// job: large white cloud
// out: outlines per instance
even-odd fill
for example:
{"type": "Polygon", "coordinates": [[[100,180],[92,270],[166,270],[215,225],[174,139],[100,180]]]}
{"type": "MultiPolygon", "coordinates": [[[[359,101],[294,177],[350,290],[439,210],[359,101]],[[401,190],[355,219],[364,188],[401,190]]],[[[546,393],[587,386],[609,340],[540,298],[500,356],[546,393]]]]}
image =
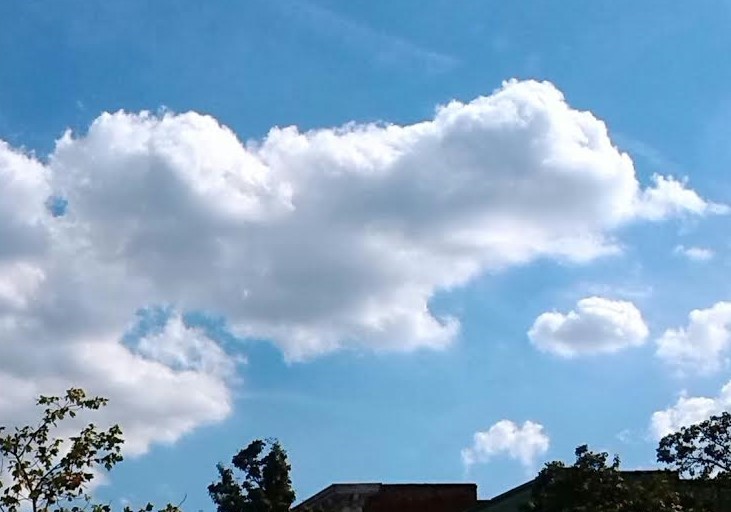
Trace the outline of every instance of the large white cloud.
{"type": "Polygon", "coordinates": [[[694,310],[689,314],[688,326],[666,330],[657,341],[657,349],[656,353],[659,358],[683,372],[698,372],[707,373],[716,371],[728,364],[728,353],[731,346],[731,302],[719,302],[709,308],[694,310]]]}
{"type": "Polygon", "coordinates": [[[528,333],[529,338],[536,347],[543,351],[554,353],[563,357],[572,357],[590,354],[616,352],[625,348],[644,344],[649,332],[641,313],[633,303],[626,301],[614,300],[598,297],[588,297],[577,302],[576,309],[566,314],[558,312],[547,312],[540,315],[535,321],[528,333]]]}
{"type": "Polygon", "coordinates": [[[204,310],[226,318],[234,334],[272,340],[294,361],[349,345],[387,351],[446,347],[459,331],[456,318],[436,318],[429,309],[430,298],[439,291],[459,286],[484,273],[546,257],[582,262],[618,250],[612,234],[617,227],[636,220],[660,220],[673,215],[719,213],[723,208],[707,202],[680,182],[660,176],[646,189],[639,185],[630,158],[613,147],[604,124],[589,113],[570,109],[559,91],[548,83],[510,82],[494,94],[467,103],[453,102],[439,109],[432,120],[412,125],[352,125],[303,133],[294,128],[274,129],[262,140],[244,143],[212,118],[193,113],[159,115],[122,113],[100,115],[85,134],[63,136],[45,164],[3,144],[0,152],[0,379],[11,382],[17,399],[0,401],[0,419],[22,417],[16,406],[38,392],[76,384],[110,396],[118,405],[114,414],[130,426],[137,452],[156,440],[171,441],[197,425],[223,418],[230,409],[230,361],[202,332],[179,324],[132,344],[121,342],[138,308],[168,304],[175,313],[204,310]],[[67,214],[54,219],[43,206],[50,194],[68,200],[67,214]]]}
{"type": "Polygon", "coordinates": [[[501,420],[490,427],[487,431],[474,433],[473,441],[471,446],[462,450],[461,454],[463,463],[468,468],[475,464],[488,462],[495,457],[504,456],[518,461],[528,469],[532,469],[538,458],[548,451],[550,444],[550,439],[542,425],[531,421],[526,421],[520,426],[509,420],[501,420]]]}
{"type": "Polygon", "coordinates": [[[128,348],[120,342],[137,307],[147,304],[143,296],[124,296],[130,292],[116,285],[114,269],[107,271],[96,256],[88,240],[72,232],[65,219],[53,219],[45,205],[51,193],[51,175],[55,169],[0,143],[0,390],[0,424],[18,424],[34,420],[33,402],[38,395],[60,393],[70,386],[79,386],[112,399],[112,405],[93,420],[102,424],[122,423],[127,439],[126,453],[133,454],[145,453],[152,442],[172,442],[199,425],[223,419],[231,409],[231,392],[228,384],[230,372],[222,371],[227,359],[218,346],[204,345],[199,352],[208,354],[197,359],[208,362],[206,366],[174,366],[160,356],[173,354],[170,338],[200,339],[199,332],[174,321],[152,337],[139,339],[139,350],[128,348]],[[158,347],[155,351],[143,349],[151,340],[158,347]],[[210,354],[218,354],[218,363],[213,367],[210,354]],[[131,309],[115,311],[120,306],[131,309]]]}
{"type": "Polygon", "coordinates": [[[725,411],[731,410],[731,382],[728,382],[716,397],[689,397],[683,394],[674,405],[664,410],[658,411],[652,415],[650,429],[652,436],[658,439],[670,433],[678,431],[681,427],[688,426],[706,420],[712,415],[717,415],[725,411]]]}

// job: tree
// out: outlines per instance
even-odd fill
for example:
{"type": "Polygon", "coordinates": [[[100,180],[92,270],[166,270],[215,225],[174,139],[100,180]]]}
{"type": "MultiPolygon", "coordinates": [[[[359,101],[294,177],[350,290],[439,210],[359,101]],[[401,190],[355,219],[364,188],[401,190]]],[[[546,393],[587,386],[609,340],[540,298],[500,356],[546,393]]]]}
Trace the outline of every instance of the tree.
{"type": "Polygon", "coordinates": [[[712,416],[707,420],[687,427],[683,427],[677,432],[665,436],[661,440],[657,449],[657,460],[675,470],[682,476],[704,480],[713,479],[731,480],[731,414],[724,412],[722,414],[712,416]]]}
{"type": "Polygon", "coordinates": [[[233,468],[218,464],[219,481],[208,485],[209,495],[217,507],[217,512],[288,512],[295,499],[295,495],[289,474],[291,469],[286,452],[277,440],[262,441],[257,439],[236,454],[231,461],[233,467],[243,474],[241,482],[237,481],[233,468]]]}
{"type": "MultiPolygon", "coordinates": [[[[82,428],[77,435],[64,438],[53,435],[60,429],[61,422],[75,417],[83,411],[95,411],[107,405],[107,399],[100,397],[87,397],[83,389],[71,388],[62,396],[41,396],[36,404],[45,408],[38,424],[16,427],[12,430],[0,425],[0,512],[19,512],[25,510],[36,512],[80,512],[88,508],[93,512],[110,512],[109,504],[92,504],[88,493],[89,485],[100,470],[109,471],[122,460],[121,447],[123,443],[122,432],[117,424],[103,431],[91,423],[82,428]]],[[[177,512],[178,508],[168,504],[163,510],[167,512],[177,512]]],[[[154,507],[149,503],[141,512],[151,512],[154,507]]],[[[124,512],[132,512],[128,507],[124,512]]]]}
{"type": "Polygon", "coordinates": [[[674,475],[670,473],[644,474],[638,473],[632,478],[620,471],[620,459],[615,455],[610,462],[607,452],[591,452],[584,444],[575,450],[576,462],[571,466],[567,466],[561,461],[550,462],[541,470],[533,485],[530,502],[523,508],[525,512],[673,512],[684,510],[681,497],[672,485],[674,475]]]}

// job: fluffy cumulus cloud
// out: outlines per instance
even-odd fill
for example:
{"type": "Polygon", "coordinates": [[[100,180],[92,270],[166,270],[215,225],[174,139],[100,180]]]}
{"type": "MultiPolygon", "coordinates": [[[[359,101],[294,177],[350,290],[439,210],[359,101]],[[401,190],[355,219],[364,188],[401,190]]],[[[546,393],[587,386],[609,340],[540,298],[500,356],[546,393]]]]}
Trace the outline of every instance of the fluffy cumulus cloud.
{"type": "Polygon", "coordinates": [[[659,439],[665,435],[676,431],[683,427],[706,420],[709,416],[718,414],[722,412],[731,410],[731,382],[728,382],[716,397],[689,397],[684,392],[674,405],[664,410],[655,412],[651,417],[650,431],[654,438],[659,439]]]}
{"type": "Polygon", "coordinates": [[[0,397],[0,419],[23,416],[17,408],[39,392],[76,384],[110,397],[117,405],[109,420],[123,419],[139,453],[152,442],[173,440],[198,425],[226,417],[231,402],[229,357],[205,334],[174,318],[190,311],[207,311],[224,318],[235,336],[272,340],[290,360],[304,359],[348,345],[386,351],[447,347],[459,330],[457,319],[435,317],[428,305],[435,292],[455,288],[482,274],[545,257],[582,262],[618,250],[613,230],[629,222],[722,212],[723,208],[701,198],[684,183],[660,175],[646,187],[639,184],[630,158],[613,146],[604,124],[590,113],[573,110],[551,83],[509,82],[493,94],[467,103],[453,102],[439,108],[431,120],[411,125],[355,125],[306,132],[278,127],[261,140],[244,143],[213,118],[194,113],[157,115],[119,112],[99,116],[84,135],[65,134],[44,163],[5,144],[0,145],[0,378],[14,392],[13,398],[0,397]],[[130,343],[124,336],[139,309],[162,304],[174,310],[173,325],[130,343]],[[66,203],[65,214],[54,216],[48,209],[49,196],[66,203]]]}
{"type": "Polygon", "coordinates": [[[717,371],[728,364],[728,353],[731,346],[731,302],[719,302],[709,308],[694,310],[689,314],[688,326],[666,330],[657,341],[656,355],[665,362],[675,367],[682,372],[695,372],[708,373],[717,371]]]}
{"type": "Polygon", "coordinates": [[[501,420],[483,432],[476,432],[473,437],[473,441],[471,446],[462,450],[461,454],[463,463],[468,468],[475,464],[488,462],[495,457],[503,456],[518,461],[527,469],[533,468],[538,458],[548,451],[550,444],[550,437],[545,433],[543,425],[528,420],[520,426],[509,420],[501,420]]]}
{"type": "Polygon", "coordinates": [[[590,297],[578,301],[575,309],[565,314],[558,312],[547,312],[540,315],[535,321],[528,334],[531,341],[540,350],[553,353],[566,358],[590,354],[616,352],[628,347],[643,345],[648,336],[649,332],[641,313],[633,303],[627,301],[611,300],[599,297],[590,297]]]}
{"type": "MultiPolygon", "coordinates": [[[[0,390],[0,423],[21,423],[33,420],[33,402],[37,395],[59,393],[70,386],[79,386],[110,398],[114,406],[102,412],[101,423],[122,423],[128,440],[127,454],[144,453],[153,442],[172,442],[201,424],[223,419],[230,411],[230,388],[221,363],[196,366],[172,365],[159,355],[165,352],[170,359],[176,348],[168,348],[172,324],[153,340],[138,339],[139,349],[125,346],[120,341],[136,308],[115,312],[117,306],[132,308],[132,304],[144,305],[143,295],[124,297],[129,291],[115,284],[115,270],[104,265],[94,254],[98,248],[87,245],[89,240],[72,231],[70,223],[49,214],[47,203],[52,193],[53,167],[0,143],[0,390]],[[155,341],[156,350],[143,350],[149,341],[155,341]]],[[[212,353],[223,358],[218,347],[201,347],[199,359],[209,361],[212,353]]],[[[200,336],[195,330],[179,326],[175,335],[192,340],[200,336]]]]}

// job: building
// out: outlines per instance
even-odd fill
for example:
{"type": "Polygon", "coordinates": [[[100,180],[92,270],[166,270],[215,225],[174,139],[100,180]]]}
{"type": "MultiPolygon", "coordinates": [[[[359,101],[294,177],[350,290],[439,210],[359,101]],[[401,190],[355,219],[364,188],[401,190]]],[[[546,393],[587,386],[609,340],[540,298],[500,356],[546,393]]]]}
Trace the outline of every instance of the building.
{"type": "MultiPolygon", "coordinates": [[[[677,473],[670,473],[666,471],[650,470],[641,470],[639,471],[621,471],[623,478],[630,480],[641,480],[661,478],[666,479],[678,491],[697,500],[704,505],[709,512],[731,512],[731,490],[722,482],[711,480],[685,480],[680,478],[677,473]]],[[[522,506],[527,504],[530,500],[533,486],[535,480],[531,480],[488,500],[480,500],[473,506],[463,512],[520,512],[522,506]]]]}
{"type": "Polygon", "coordinates": [[[530,501],[532,489],[534,481],[531,480],[490,499],[486,500],[478,500],[478,502],[464,512],[519,512],[521,507],[530,501]]]}
{"type": "MultiPolygon", "coordinates": [[[[531,480],[492,498],[485,500],[477,500],[477,485],[469,483],[407,484],[360,483],[332,484],[294,507],[291,512],[520,512],[522,505],[528,504],[535,480],[531,480]]],[[[630,479],[639,479],[670,478],[673,486],[680,491],[703,501],[714,512],[731,512],[731,489],[719,481],[681,480],[677,474],[661,471],[621,471],[624,477],[630,479]]]]}
{"type": "Polygon", "coordinates": [[[333,484],[292,508],[292,512],[461,512],[478,504],[476,484],[449,483],[429,484],[403,484],[358,483],[354,484],[333,484]]]}

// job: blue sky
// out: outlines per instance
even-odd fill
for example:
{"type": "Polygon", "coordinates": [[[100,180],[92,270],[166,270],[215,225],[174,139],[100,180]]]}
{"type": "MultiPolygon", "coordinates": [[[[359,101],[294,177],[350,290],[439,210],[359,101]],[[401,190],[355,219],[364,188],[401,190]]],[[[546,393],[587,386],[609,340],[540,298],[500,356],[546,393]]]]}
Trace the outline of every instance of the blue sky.
{"type": "Polygon", "coordinates": [[[215,466],[255,437],[277,436],[289,451],[299,499],[337,481],[476,481],[485,498],[522,482],[547,460],[568,457],[581,442],[620,454],[628,467],[652,466],[656,435],[730,406],[728,357],[731,352],[731,241],[729,237],[731,96],[728,91],[731,6],[728,1],[678,2],[562,2],[261,0],[208,2],[115,0],[94,3],[60,0],[0,3],[0,173],[0,364],[0,382],[13,398],[0,404],[0,419],[28,417],[24,404],[37,394],[78,384],[113,399],[105,420],[121,422],[130,438],[130,456],[98,493],[112,502],[181,501],[188,510],[211,509],[204,488],[215,477],[215,466]]]}

